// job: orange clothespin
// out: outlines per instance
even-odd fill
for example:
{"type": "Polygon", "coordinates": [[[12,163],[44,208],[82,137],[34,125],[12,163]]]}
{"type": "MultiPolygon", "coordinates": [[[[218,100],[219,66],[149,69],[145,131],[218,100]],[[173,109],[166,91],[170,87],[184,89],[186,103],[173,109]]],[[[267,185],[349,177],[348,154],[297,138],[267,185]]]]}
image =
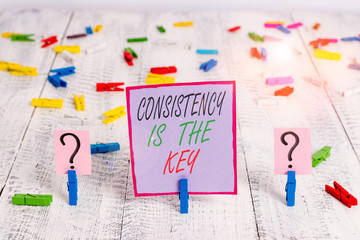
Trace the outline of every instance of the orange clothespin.
{"type": "Polygon", "coordinates": [[[318,29],[320,26],[319,22],[318,24],[317,22],[312,28],[312,29],[317,30],[318,30],[318,29]]]}
{"type": "Polygon", "coordinates": [[[291,94],[292,92],[293,94],[294,88],[292,87],[287,86],[274,92],[274,95],[277,96],[287,96],[291,94]]]}
{"type": "Polygon", "coordinates": [[[330,187],[332,186],[326,185],[325,184],[325,189],[327,193],[328,193],[334,197],[348,207],[351,208],[351,206],[356,206],[357,204],[357,199],[349,193],[339,184],[335,181],[334,182],[334,186],[335,188],[330,187]]]}
{"type": "Polygon", "coordinates": [[[257,48],[251,48],[250,52],[251,56],[256,58],[261,59],[260,53],[258,52],[257,48]]]}
{"type": "Polygon", "coordinates": [[[322,46],[328,45],[330,42],[330,40],[326,39],[320,39],[312,41],[308,44],[311,45],[316,49],[322,46]]]}

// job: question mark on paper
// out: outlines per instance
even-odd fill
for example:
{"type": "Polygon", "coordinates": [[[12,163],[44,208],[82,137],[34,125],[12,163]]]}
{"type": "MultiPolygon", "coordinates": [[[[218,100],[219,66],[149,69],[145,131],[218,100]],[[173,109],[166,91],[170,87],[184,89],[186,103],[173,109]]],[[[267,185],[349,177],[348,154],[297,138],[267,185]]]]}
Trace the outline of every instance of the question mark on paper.
{"type": "MultiPolygon", "coordinates": [[[[295,140],[295,142],[293,146],[291,147],[289,152],[288,153],[288,160],[290,161],[294,160],[292,158],[292,154],[296,147],[298,146],[299,142],[299,138],[297,134],[291,131],[287,131],[289,132],[284,132],[281,136],[281,142],[286,146],[289,144],[285,141],[285,137],[286,135],[290,135],[294,136],[295,140]]],[[[288,168],[292,168],[292,165],[290,164],[289,163],[288,168]]]]}
{"type": "MultiPolygon", "coordinates": [[[[78,152],[80,148],[81,145],[80,142],[79,138],[74,134],[72,133],[64,133],[66,134],[62,134],[60,138],[60,143],[61,141],[62,145],[65,145],[64,138],[66,136],[71,136],[75,138],[77,145],[75,150],[71,156],[70,159],[70,163],[73,164],[74,160],[74,158],[78,152]]],[[[71,169],[74,169],[74,166],[70,166],[71,169]]]]}

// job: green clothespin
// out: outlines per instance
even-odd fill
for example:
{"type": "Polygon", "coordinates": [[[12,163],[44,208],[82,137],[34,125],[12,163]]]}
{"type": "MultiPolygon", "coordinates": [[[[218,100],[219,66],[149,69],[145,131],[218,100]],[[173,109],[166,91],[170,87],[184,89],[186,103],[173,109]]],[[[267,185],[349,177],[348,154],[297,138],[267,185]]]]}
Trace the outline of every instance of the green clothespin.
{"type": "Polygon", "coordinates": [[[324,147],[312,155],[312,167],[316,167],[318,164],[327,159],[330,155],[331,147],[327,146],[324,147]]]}
{"type": "Polygon", "coordinates": [[[12,203],[16,205],[26,205],[45,206],[49,206],[52,201],[52,195],[43,195],[25,194],[15,194],[12,198],[12,203]]]}
{"type": "Polygon", "coordinates": [[[127,39],[127,42],[141,42],[149,40],[146,38],[148,37],[145,37],[141,38],[131,38],[127,39]]]}
{"type": "Polygon", "coordinates": [[[255,33],[251,32],[248,33],[248,34],[250,38],[254,40],[254,41],[258,41],[263,42],[265,41],[263,37],[260,36],[255,33]]]}
{"type": "Polygon", "coordinates": [[[12,35],[11,36],[11,41],[30,41],[32,42],[36,40],[33,39],[28,38],[35,35],[36,34],[14,34],[12,35]]]}
{"type": "Polygon", "coordinates": [[[166,32],[166,31],[163,26],[157,26],[157,29],[162,33],[166,32]]]}
{"type": "Polygon", "coordinates": [[[125,48],[124,51],[128,52],[135,58],[139,57],[138,56],[134,50],[130,48],[125,48]]]}

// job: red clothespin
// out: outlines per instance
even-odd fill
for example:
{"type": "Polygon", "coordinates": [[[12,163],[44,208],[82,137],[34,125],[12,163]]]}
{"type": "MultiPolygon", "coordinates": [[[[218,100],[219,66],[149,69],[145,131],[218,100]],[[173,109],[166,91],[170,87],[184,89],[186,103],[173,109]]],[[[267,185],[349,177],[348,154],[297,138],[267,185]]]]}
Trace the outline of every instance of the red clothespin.
{"type": "Polygon", "coordinates": [[[330,187],[332,186],[326,185],[325,184],[325,189],[327,193],[328,193],[334,197],[348,207],[351,208],[351,206],[356,206],[357,204],[357,199],[350,194],[339,184],[335,181],[334,182],[334,186],[335,188],[330,187]]]}
{"type": "Polygon", "coordinates": [[[40,47],[43,48],[50,46],[50,45],[55,43],[58,42],[57,37],[58,36],[53,36],[46,39],[44,39],[40,42],[45,42],[43,43],[45,44],[40,47]]]}
{"type": "Polygon", "coordinates": [[[97,83],[96,85],[96,89],[97,87],[96,91],[124,91],[124,89],[119,87],[119,86],[124,85],[124,82],[119,82],[115,83],[97,83]]]}
{"type": "Polygon", "coordinates": [[[135,58],[131,55],[132,54],[126,51],[124,51],[124,58],[127,63],[129,66],[133,66],[133,62],[131,61],[135,58]]]}
{"type": "Polygon", "coordinates": [[[176,73],[177,71],[176,67],[174,66],[170,66],[168,67],[160,67],[152,68],[150,69],[151,73],[157,74],[161,74],[176,73]]]}
{"type": "Polygon", "coordinates": [[[236,26],[227,30],[230,32],[234,32],[240,29],[242,27],[238,26],[236,26]]]}

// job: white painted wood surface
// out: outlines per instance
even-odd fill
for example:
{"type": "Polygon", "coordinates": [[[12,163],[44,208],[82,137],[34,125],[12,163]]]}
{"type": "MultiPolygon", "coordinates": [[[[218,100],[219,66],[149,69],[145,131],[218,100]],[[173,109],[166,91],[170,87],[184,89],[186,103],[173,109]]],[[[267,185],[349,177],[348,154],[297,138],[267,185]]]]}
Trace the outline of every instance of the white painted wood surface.
{"type": "Polygon", "coordinates": [[[343,53],[341,62],[314,59],[308,42],[318,37],[345,37],[360,34],[358,23],[360,17],[355,15],[306,13],[285,14],[253,12],[140,13],[89,11],[72,12],[49,10],[17,10],[0,13],[0,31],[37,33],[37,43],[16,43],[4,38],[0,39],[0,60],[18,62],[26,66],[39,67],[39,77],[15,77],[0,71],[0,153],[0,239],[252,239],[358,239],[360,235],[359,207],[348,208],[325,192],[324,185],[337,181],[356,197],[360,197],[360,139],[358,135],[360,128],[359,95],[343,98],[337,92],[359,85],[359,71],[347,69],[347,65],[355,58],[360,61],[358,42],[333,44],[323,49],[343,53]],[[101,124],[103,112],[125,104],[125,94],[121,92],[95,92],[96,82],[125,82],[127,86],[143,84],[150,67],[177,65],[176,82],[185,82],[209,80],[237,80],[238,162],[238,196],[190,196],[189,214],[180,215],[178,196],[134,197],[129,152],[127,118],[122,118],[109,125],[101,124]],[[310,127],[312,134],[312,148],[314,152],[326,145],[332,146],[331,157],[314,169],[311,176],[297,176],[296,205],[291,208],[286,206],[285,191],[286,176],[273,175],[273,127],[310,127]],[[54,129],[84,129],[90,131],[91,143],[120,141],[121,151],[112,153],[92,155],[92,176],[78,176],[79,198],[77,207],[68,206],[67,175],[56,175],[52,133],[54,129]],[[65,78],[69,87],[56,89],[46,80],[49,69],[70,66],[63,58],[53,53],[52,48],[40,49],[39,38],[56,34],[67,45],[80,44],[83,52],[75,55],[76,74],[65,78]],[[265,77],[293,76],[295,90],[284,105],[270,106],[257,106],[258,97],[271,96],[278,87],[265,86],[265,77]],[[10,203],[14,193],[51,193],[54,199],[50,207],[17,206],[10,203]],[[302,21],[304,26],[288,35],[273,29],[264,29],[263,22],[272,20],[283,20],[287,23],[302,21]],[[30,104],[32,98],[64,98],[64,107],[60,109],[33,108],[30,104]],[[84,32],[86,26],[104,25],[102,32],[80,39],[68,40],[62,36],[84,32]],[[249,31],[282,38],[282,42],[255,43],[247,35],[249,31]],[[251,58],[250,47],[265,47],[269,54],[267,63],[251,58]],[[131,46],[139,55],[131,68],[123,60],[123,48],[131,46]],[[77,113],[73,101],[73,93],[85,95],[86,111],[77,113]],[[199,65],[211,58],[219,60],[218,66],[206,73],[198,70],[199,65]],[[217,56],[203,56],[195,54],[196,48],[216,48],[221,53],[217,56]],[[327,88],[319,88],[305,81],[307,75],[328,81],[327,88]],[[84,49],[103,42],[107,45],[106,50],[86,56],[84,49]],[[171,24],[178,21],[194,21],[194,27],[174,28],[171,24]],[[127,43],[126,38],[147,36],[150,41],[143,43],[127,43]],[[230,34],[226,29],[241,24],[241,30],[230,34]],[[323,25],[316,33],[311,27],[317,21],[323,25]],[[155,25],[164,25],[166,34],[159,33],[155,25]]]}

